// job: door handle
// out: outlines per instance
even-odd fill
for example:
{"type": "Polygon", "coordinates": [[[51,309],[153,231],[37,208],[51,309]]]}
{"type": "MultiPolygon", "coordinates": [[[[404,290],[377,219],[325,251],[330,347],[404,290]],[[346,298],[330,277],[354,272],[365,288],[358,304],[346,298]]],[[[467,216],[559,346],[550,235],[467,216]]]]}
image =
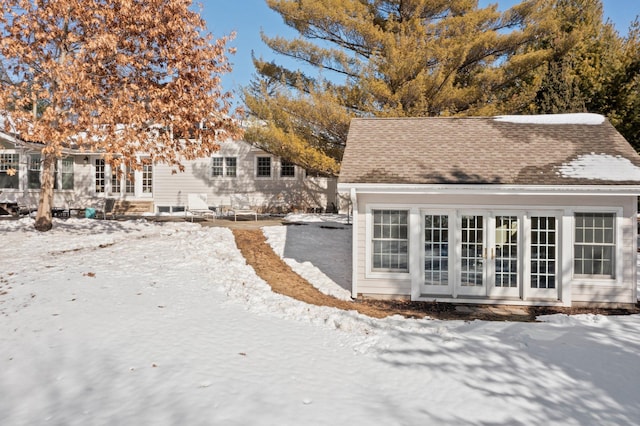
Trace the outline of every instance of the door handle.
{"type": "Polygon", "coordinates": [[[492,260],[495,259],[494,250],[494,248],[492,248],[491,251],[491,258],[492,260]]]}
{"type": "Polygon", "coordinates": [[[485,247],[484,249],[483,258],[486,259],[487,259],[487,248],[485,247]]]}

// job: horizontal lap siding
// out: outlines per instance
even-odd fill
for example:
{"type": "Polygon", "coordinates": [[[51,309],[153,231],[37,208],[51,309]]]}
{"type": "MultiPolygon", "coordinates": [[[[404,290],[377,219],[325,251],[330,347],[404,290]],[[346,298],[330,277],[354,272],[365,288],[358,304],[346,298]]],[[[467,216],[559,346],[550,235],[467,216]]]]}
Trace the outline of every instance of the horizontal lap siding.
{"type": "Polygon", "coordinates": [[[188,193],[203,193],[207,195],[209,205],[228,207],[232,206],[232,196],[241,194],[248,199],[252,206],[268,208],[286,207],[306,209],[312,207],[328,208],[335,197],[335,179],[321,178],[305,178],[303,169],[296,167],[296,175],[293,179],[280,177],[280,163],[277,157],[272,156],[272,172],[270,178],[256,178],[255,173],[256,157],[269,155],[242,142],[221,143],[221,150],[214,155],[220,157],[237,157],[237,177],[211,177],[211,158],[201,159],[184,162],[185,172],[171,175],[171,168],[163,165],[156,165],[154,181],[154,199],[156,205],[171,206],[185,206],[188,193]]]}
{"type": "MultiPolygon", "coordinates": [[[[575,210],[572,206],[599,208],[623,207],[623,232],[621,242],[623,246],[623,266],[622,287],[613,287],[595,283],[591,285],[572,285],[572,301],[634,303],[634,297],[636,253],[634,241],[636,221],[636,196],[604,196],[600,197],[563,195],[553,196],[489,195],[442,195],[358,194],[358,214],[357,245],[358,249],[357,268],[357,292],[367,294],[392,294],[406,296],[411,292],[410,280],[401,279],[374,279],[366,277],[366,210],[368,204],[385,205],[392,210],[396,204],[400,208],[463,208],[483,210],[501,210],[505,209],[524,210],[536,210],[551,209],[563,211],[567,209],[575,210]]],[[[572,279],[570,271],[564,274],[566,286],[572,279]]],[[[573,235],[573,230],[569,233],[573,235]]]]}
{"type": "Polygon", "coordinates": [[[366,247],[367,243],[366,238],[366,214],[367,204],[386,202],[386,198],[381,199],[367,194],[359,196],[358,201],[358,232],[357,244],[358,248],[357,281],[357,290],[358,294],[371,294],[405,296],[410,295],[411,291],[411,279],[366,278],[366,247]]]}
{"type": "Polygon", "coordinates": [[[635,241],[637,224],[636,203],[636,197],[626,197],[626,199],[617,197],[615,201],[619,206],[624,208],[623,212],[622,235],[623,260],[622,277],[622,286],[613,286],[609,285],[605,282],[600,283],[595,282],[591,285],[582,283],[573,285],[572,300],[578,302],[603,302],[626,303],[637,303],[637,296],[634,291],[637,285],[635,267],[637,263],[637,250],[635,241]]]}

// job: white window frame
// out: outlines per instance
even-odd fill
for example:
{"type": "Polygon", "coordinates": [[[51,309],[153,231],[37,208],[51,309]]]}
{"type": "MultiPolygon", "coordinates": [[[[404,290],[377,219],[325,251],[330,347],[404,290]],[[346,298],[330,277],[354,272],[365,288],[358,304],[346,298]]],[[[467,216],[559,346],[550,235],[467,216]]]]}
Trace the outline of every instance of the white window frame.
{"type": "Polygon", "coordinates": [[[27,156],[27,171],[26,182],[28,190],[38,190],[41,188],[42,176],[42,157],[40,153],[32,153],[27,156]],[[34,187],[31,186],[31,176],[37,173],[38,181],[36,186],[34,187]],[[35,161],[35,157],[39,158],[36,164],[35,161]],[[37,167],[31,167],[35,163],[37,167]]]}
{"type": "Polygon", "coordinates": [[[274,165],[274,161],[273,156],[269,155],[258,155],[255,157],[254,164],[254,175],[256,179],[265,179],[263,180],[273,179],[274,174],[273,171],[274,165]],[[269,176],[261,176],[258,174],[259,160],[259,159],[263,158],[268,158],[270,163],[269,168],[270,172],[269,176]]]}
{"type": "Polygon", "coordinates": [[[365,245],[365,278],[402,279],[408,280],[411,277],[412,265],[412,246],[413,242],[412,235],[412,210],[410,206],[406,205],[381,205],[374,204],[366,206],[365,225],[365,236],[366,240],[365,245]],[[405,211],[407,215],[407,271],[386,271],[376,270],[373,266],[372,258],[373,250],[373,210],[384,210],[405,211]]]}
{"type": "MultiPolygon", "coordinates": [[[[21,189],[22,185],[23,173],[27,173],[26,169],[23,170],[21,163],[20,165],[22,154],[14,149],[0,149],[0,154],[5,155],[17,156],[17,161],[15,164],[15,168],[16,177],[18,184],[17,188],[2,187],[1,189],[12,191],[17,191],[21,189]]],[[[9,168],[8,166],[3,166],[2,170],[0,170],[0,173],[6,173],[9,168]]],[[[26,183],[26,177],[25,180],[26,183]]]]}
{"type": "MultiPolygon", "coordinates": [[[[41,187],[43,168],[42,170],[43,161],[42,154],[38,152],[39,153],[31,153],[27,154],[26,169],[26,187],[28,191],[39,191],[41,187]],[[37,173],[38,177],[38,181],[37,186],[31,187],[30,177],[32,173],[37,173]],[[35,157],[38,157],[37,167],[31,168],[35,157]]],[[[68,174],[63,172],[63,164],[65,160],[71,160],[72,168],[71,175],[75,181],[75,158],[72,156],[64,156],[64,157],[56,159],[54,170],[54,189],[56,192],[61,191],[72,192],[75,187],[75,182],[72,180],[72,188],[63,189],[63,174],[68,174]]]]}
{"type": "Polygon", "coordinates": [[[279,177],[282,179],[296,179],[297,175],[297,170],[296,172],[297,166],[292,162],[287,160],[281,159],[280,160],[280,166],[279,177]],[[283,175],[284,166],[285,164],[283,163],[287,163],[287,167],[290,164],[293,171],[293,175],[283,175]]]}
{"type": "MultiPolygon", "coordinates": [[[[561,300],[561,298],[567,291],[570,283],[566,282],[563,272],[564,259],[569,256],[569,252],[564,252],[563,236],[565,231],[563,228],[562,210],[556,209],[538,209],[536,210],[528,210],[525,215],[524,222],[523,238],[524,242],[523,246],[524,252],[522,272],[523,276],[522,288],[523,294],[523,300],[529,300],[533,299],[542,300],[561,300]],[[531,271],[532,225],[531,221],[533,217],[551,217],[555,219],[555,288],[531,288],[531,271]]],[[[572,257],[570,262],[573,263],[572,257]]]]}
{"type": "MultiPolygon", "coordinates": [[[[154,188],[154,173],[155,175],[154,165],[150,163],[146,164],[142,164],[140,174],[140,178],[135,180],[136,185],[140,181],[140,190],[138,193],[138,197],[152,197],[154,188]],[[152,176],[150,178],[146,175],[150,174],[152,176]]],[[[135,190],[138,190],[137,185],[135,190]]]]}
{"type": "Polygon", "coordinates": [[[110,169],[106,161],[102,158],[93,158],[92,163],[93,188],[96,195],[102,195],[110,193],[111,181],[111,176],[110,169]],[[98,162],[102,162],[101,167],[103,167],[101,180],[103,184],[103,187],[101,191],[98,191],[98,162]]]}
{"type": "Polygon", "coordinates": [[[448,295],[453,295],[454,288],[457,279],[455,258],[457,222],[458,216],[455,209],[425,208],[420,208],[419,213],[419,232],[420,238],[418,243],[420,255],[418,262],[420,266],[417,276],[419,291],[415,291],[414,298],[424,294],[443,296],[448,295]],[[448,263],[447,274],[448,272],[447,285],[427,285],[425,282],[425,271],[424,267],[425,257],[425,245],[424,236],[425,228],[424,219],[426,215],[433,216],[448,216],[448,237],[447,241],[448,247],[448,254],[447,259],[448,263]]]}
{"type": "Polygon", "coordinates": [[[58,167],[56,175],[56,179],[58,179],[59,183],[58,187],[60,191],[73,191],[75,188],[75,172],[76,174],[75,165],[75,157],[71,156],[66,156],[58,159],[58,167]],[[70,174],[65,172],[63,167],[65,160],[70,160],[72,170],[71,174],[72,178],[72,187],[67,189],[64,188],[64,182],[63,175],[70,174]]]}
{"type": "Polygon", "coordinates": [[[607,286],[623,287],[623,246],[622,242],[623,228],[623,208],[599,207],[573,208],[570,210],[571,236],[571,279],[573,285],[582,286],[609,287],[607,286]],[[615,245],[614,256],[614,277],[610,278],[603,276],[592,276],[576,275],[575,270],[575,216],[578,213],[595,213],[614,214],[614,241],[615,245]]]}
{"type": "Polygon", "coordinates": [[[139,199],[152,198],[155,184],[155,164],[142,165],[141,170],[131,170],[130,168],[122,166],[124,171],[120,179],[120,192],[116,193],[112,192],[112,177],[113,175],[111,166],[105,161],[105,187],[103,192],[96,192],[96,161],[101,160],[101,157],[94,157],[91,161],[91,168],[93,179],[93,191],[96,196],[103,196],[115,198],[125,198],[129,197],[139,199]],[[151,167],[151,191],[145,192],[145,183],[143,179],[145,174],[144,167],[151,167]],[[133,182],[129,179],[127,173],[133,172],[133,182]],[[133,186],[134,192],[128,192],[133,186]]]}
{"type": "Polygon", "coordinates": [[[211,173],[210,175],[212,179],[234,179],[238,177],[238,156],[213,156],[211,159],[211,173]],[[213,175],[213,171],[214,167],[221,168],[222,173],[213,175]],[[214,166],[214,160],[221,160],[221,166],[214,166]],[[228,164],[230,159],[235,161],[235,166],[232,167],[228,164]],[[229,174],[230,170],[234,170],[234,174],[229,174]]]}

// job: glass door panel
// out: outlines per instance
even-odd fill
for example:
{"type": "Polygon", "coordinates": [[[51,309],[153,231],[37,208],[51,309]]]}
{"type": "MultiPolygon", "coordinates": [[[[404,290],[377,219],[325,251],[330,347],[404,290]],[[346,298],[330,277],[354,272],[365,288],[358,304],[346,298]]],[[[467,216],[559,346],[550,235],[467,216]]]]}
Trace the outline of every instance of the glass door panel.
{"type": "Polygon", "coordinates": [[[421,290],[422,294],[451,294],[451,289],[449,276],[449,216],[445,214],[424,214],[424,278],[421,290]]]}
{"type": "Polygon", "coordinates": [[[493,263],[493,274],[491,294],[512,297],[518,297],[519,295],[519,230],[519,220],[517,215],[496,215],[493,220],[494,226],[494,239],[490,255],[490,259],[493,263]]]}
{"type": "Polygon", "coordinates": [[[529,275],[530,279],[530,293],[534,296],[553,297],[557,297],[557,219],[553,216],[531,216],[531,242],[530,244],[531,270],[529,275]]]}
{"type": "Polygon", "coordinates": [[[485,281],[485,258],[486,254],[485,239],[485,217],[481,215],[462,215],[460,230],[461,235],[460,246],[460,277],[458,293],[462,295],[482,295],[486,294],[485,281]]]}

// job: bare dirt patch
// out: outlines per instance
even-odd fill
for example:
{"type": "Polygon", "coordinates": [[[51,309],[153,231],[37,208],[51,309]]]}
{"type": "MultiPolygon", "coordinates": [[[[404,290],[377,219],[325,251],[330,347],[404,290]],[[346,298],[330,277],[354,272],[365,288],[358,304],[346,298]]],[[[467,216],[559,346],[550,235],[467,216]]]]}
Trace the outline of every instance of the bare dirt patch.
{"type": "Polygon", "coordinates": [[[239,229],[232,229],[238,247],[249,265],[253,267],[257,274],[271,286],[273,291],[313,305],[334,307],[345,310],[355,310],[362,314],[377,318],[398,315],[411,318],[422,318],[426,316],[439,319],[510,321],[535,321],[537,316],[556,313],[573,314],[587,313],[607,315],[626,315],[640,313],[640,306],[630,309],[573,308],[512,306],[464,305],[447,303],[365,299],[350,301],[342,301],[322,293],[293,271],[269,246],[261,229],[239,229]]]}

